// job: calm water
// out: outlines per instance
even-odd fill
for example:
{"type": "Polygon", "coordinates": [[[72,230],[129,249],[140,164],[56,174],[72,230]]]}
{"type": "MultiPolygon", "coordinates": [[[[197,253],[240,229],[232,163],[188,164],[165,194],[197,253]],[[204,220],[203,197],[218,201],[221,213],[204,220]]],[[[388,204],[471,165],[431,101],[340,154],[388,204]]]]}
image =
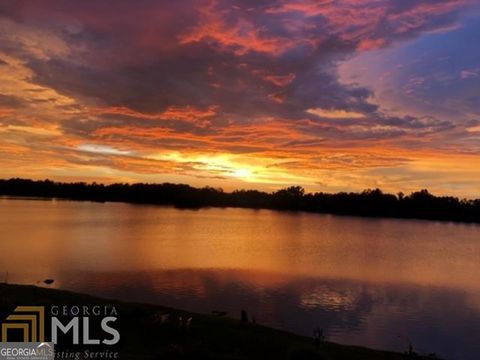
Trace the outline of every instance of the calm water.
{"type": "Polygon", "coordinates": [[[58,287],[112,297],[163,304],[203,312],[223,310],[237,318],[243,307],[261,323],[309,335],[316,326],[323,328],[329,340],[378,348],[405,351],[410,340],[417,351],[436,353],[448,359],[480,359],[480,226],[408,220],[371,219],[261,210],[231,209],[178,210],[174,208],[110,203],[102,204],[83,202],[0,199],[0,282],[8,270],[10,282],[33,283],[46,278],[54,278],[58,287]]]}

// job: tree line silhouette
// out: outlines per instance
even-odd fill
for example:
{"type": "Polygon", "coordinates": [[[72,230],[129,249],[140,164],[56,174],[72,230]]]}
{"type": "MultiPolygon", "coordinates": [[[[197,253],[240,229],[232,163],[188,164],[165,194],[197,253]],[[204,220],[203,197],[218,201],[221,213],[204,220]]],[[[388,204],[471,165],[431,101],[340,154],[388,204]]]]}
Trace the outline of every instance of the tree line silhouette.
{"type": "Polygon", "coordinates": [[[333,194],[320,192],[307,194],[301,186],[293,186],[271,193],[254,190],[238,190],[228,193],[220,189],[210,187],[198,188],[183,184],[164,183],[160,184],[138,183],[133,184],[117,183],[108,185],[82,182],[64,183],[47,180],[36,181],[27,179],[14,178],[0,181],[0,195],[52,198],[106,202],[111,201],[134,203],[171,205],[182,208],[221,207],[232,207],[302,211],[358,216],[408,218],[480,223],[480,199],[470,200],[447,196],[435,196],[424,190],[414,192],[409,195],[383,193],[380,189],[368,190],[359,193],[343,192],[333,194]]]}

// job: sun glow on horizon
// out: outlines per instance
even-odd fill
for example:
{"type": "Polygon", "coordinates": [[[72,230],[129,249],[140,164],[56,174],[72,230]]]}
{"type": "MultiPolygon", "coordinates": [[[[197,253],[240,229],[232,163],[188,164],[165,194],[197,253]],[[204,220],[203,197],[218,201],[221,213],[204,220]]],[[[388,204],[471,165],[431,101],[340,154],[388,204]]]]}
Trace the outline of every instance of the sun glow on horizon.
{"type": "Polygon", "coordinates": [[[243,179],[247,181],[256,179],[255,178],[254,175],[251,170],[244,168],[238,168],[232,172],[232,175],[235,177],[243,179]]]}

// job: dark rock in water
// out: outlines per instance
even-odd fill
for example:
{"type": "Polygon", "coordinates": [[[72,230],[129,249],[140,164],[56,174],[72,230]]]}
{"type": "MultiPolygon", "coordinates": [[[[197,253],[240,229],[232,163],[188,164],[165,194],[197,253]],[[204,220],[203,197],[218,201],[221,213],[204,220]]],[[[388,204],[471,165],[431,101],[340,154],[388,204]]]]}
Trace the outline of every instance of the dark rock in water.
{"type": "Polygon", "coordinates": [[[50,285],[54,283],[54,280],[52,279],[47,279],[42,282],[48,285],[50,285]]]}

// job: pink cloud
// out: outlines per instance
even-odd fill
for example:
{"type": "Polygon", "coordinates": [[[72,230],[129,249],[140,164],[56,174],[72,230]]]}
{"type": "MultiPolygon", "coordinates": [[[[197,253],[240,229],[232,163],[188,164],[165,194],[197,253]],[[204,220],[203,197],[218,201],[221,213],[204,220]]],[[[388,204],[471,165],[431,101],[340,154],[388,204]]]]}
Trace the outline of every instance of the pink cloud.
{"type": "Polygon", "coordinates": [[[253,51],[278,55],[296,45],[296,41],[288,37],[270,36],[262,34],[262,29],[256,25],[246,17],[239,15],[235,22],[228,24],[224,19],[232,12],[240,12],[235,9],[220,9],[218,1],[211,1],[207,6],[199,8],[200,18],[200,24],[188,29],[178,36],[180,44],[189,44],[199,42],[213,43],[226,50],[232,49],[236,55],[244,55],[250,51],[253,51]]]}
{"type": "Polygon", "coordinates": [[[480,68],[475,68],[477,69],[466,69],[461,71],[460,73],[460,77],[463,79],[467,79],[476,77],[480,76],[480,68]]]}

